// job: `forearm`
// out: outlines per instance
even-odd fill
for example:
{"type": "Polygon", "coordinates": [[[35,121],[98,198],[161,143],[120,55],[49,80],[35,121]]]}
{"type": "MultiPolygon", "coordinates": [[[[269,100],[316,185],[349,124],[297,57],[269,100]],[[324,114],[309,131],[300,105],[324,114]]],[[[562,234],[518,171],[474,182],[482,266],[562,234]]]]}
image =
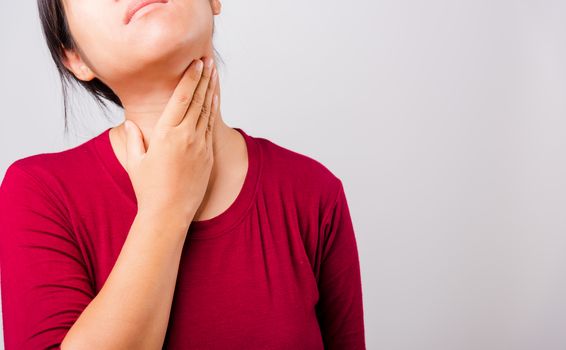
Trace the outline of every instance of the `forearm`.
{"type": "Polygon", "coordinates": [[[187,225],[179,220],[165,219],[153,213],[138,213],[131,226],[129,233],[118,258],[102,289],[82,313],[67,334],[61,345],[61,349],[161,349],[166,333],[182,250],[188,229],[187,225]]]}

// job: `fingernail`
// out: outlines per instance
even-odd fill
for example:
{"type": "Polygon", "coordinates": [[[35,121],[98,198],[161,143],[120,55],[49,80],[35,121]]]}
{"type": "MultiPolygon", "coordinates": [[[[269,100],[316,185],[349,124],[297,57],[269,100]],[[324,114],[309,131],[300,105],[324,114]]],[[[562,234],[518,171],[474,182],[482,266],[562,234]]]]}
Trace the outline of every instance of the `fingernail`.
{"type": "Polygon", "coordinates": [[[212,58],[211,57],[207,63],[207,67],[210,68],[214,62],[214,59],[212,58]]]}
{"type": "Polygon", "coordinates": [[[199,59],[196,64],[197,71],[201,71],[203,67],[203,62],[199,59]]]}

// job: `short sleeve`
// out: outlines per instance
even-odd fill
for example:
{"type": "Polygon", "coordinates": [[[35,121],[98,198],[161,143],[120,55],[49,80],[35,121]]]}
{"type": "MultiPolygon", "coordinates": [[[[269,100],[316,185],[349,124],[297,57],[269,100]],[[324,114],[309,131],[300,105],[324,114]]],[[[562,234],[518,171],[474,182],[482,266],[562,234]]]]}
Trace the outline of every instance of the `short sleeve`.
{"type": "Polygon", "coordinates": [[[72,233],[66,212],[60,202],[44,184],[16,161],[8,169],[0,186],[0,262],[2,309],[5,350],[48,349],[60,349],[60,344],[68,331],[95,295],[80,250],[72,233]]]}
{"type": "Polygon", "coordinates": [[[316,306],[317,315],[323,338],[325,349],[337,349],[346,350],[365,349],[364,321],[362,295],[361,275],[355,234],[344,189],[341,181],[337,177],[338,183],[338,188],[334,203],[329,211],[324,215],[321,227],[321,259],[319,275],[317,280],[319,291],[319,300],[316,306]]]}

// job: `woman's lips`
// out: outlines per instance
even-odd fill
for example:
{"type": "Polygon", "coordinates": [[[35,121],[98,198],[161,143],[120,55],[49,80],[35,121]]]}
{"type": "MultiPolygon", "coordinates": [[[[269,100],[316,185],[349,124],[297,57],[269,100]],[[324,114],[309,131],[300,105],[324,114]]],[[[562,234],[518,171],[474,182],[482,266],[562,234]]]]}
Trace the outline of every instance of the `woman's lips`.
{"type": "Polygon", "coordinates": [[[124,18],[124,23],[127,24],[130,22],[134,14],[140,9],[147,5],[154,3],[166,3],[169,1],[167,0],[133,0],[129,5],[124,18]]]}

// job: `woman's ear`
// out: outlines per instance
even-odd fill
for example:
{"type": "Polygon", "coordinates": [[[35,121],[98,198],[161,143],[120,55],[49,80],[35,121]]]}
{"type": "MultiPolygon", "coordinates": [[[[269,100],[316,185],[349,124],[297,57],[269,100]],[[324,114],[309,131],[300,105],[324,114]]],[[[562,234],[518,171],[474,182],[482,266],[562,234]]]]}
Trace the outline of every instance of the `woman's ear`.
{"type": "Polygon", "coordinates": [[[79,80],[88,81],[92,80],[95,76],[91,69],[87,65],[77,53],[73,50],[67,49],[63,47],[64,56],[62,60],[65,67],[79,80]]]}
{"type": "Polygon", "coordinates": [[[221,2],[218,0],[211,0],[211,4],[213,12],[213,15],[219,15],[221,11],[221,2]]]}

